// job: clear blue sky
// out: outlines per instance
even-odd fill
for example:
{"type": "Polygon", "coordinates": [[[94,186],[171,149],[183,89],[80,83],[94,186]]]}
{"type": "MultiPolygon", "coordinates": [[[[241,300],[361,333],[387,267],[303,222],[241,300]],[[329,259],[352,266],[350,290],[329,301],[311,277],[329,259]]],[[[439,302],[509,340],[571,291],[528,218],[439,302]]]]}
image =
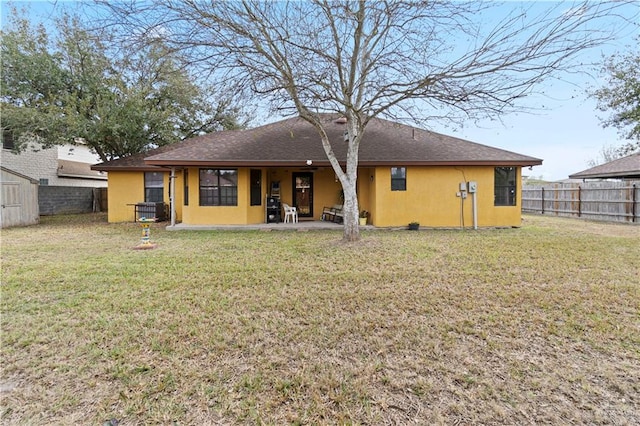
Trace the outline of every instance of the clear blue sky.
{"type": "MultiPolygon", "coordinates": [[[[590,87],[599,87],[603,82],[596,77],[592,78],[583,76],[568,82],[555,82],[545,87],[546,96],[539,95],[530,97],[526,104],[540,110],[537,114],[511,114],[501,117],[501,121],[486,121],[479,123],[470,123],[462,129],[456,129],[441,127],[434,122],[432,130],[543,159],[543,165],[523,172],[523,174],[553,180],[567,179],[568,175],[588,168],[588,161],[596,158],[604,145],[620,145],[623,141],[615,129],[604,129],[601,125],[598,117],[604,115],[596,110],[596,102],[588,97],[586,90],[590,87]]],[[[51,0],[35,1],[14,1],[0,0],[3,23],[9,4],[29,6],[33,19],[48,24],[61,9],[74,7],[76,3],[72,1],[51,0]]],[[[637,49],[633,39],[640,30],[640,26],[626,28],[619,38],[601,49],[585,52],[584,63],[599,59],[603,55],[609,55],[615,52],[628,52],[632,49],[637,49]]],[[[640,3],[629,7],[629,16],[637,12],[640,3]]]]}

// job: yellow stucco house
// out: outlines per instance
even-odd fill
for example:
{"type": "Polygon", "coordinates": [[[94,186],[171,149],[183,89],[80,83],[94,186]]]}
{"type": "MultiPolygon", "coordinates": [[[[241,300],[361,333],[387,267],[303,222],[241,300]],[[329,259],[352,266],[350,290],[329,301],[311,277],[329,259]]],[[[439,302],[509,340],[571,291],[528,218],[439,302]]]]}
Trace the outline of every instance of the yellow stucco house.
{"type": "MultiPolygon", "coordinates": [[[[108,222],[135,221],[137,208],[144,203],[174,203],[172,222],[187,225],[230,225],[255,224],[282,220],[281,208],[284,203],[297,207],[300,220],[321,220],[324,207],[340,204],[341,187],[326,157],[316,130],[304,120],[296,117],[246,130],[221,131],[189,139],[145,153],[95,165],[92,169],[108,172],[108,222]]],[[[367,127],[360,147],[357,193],[360,209],[368,211],[368,223],[377,227],[405,226],[414,221],[425,227],[457,227],[461,226],[504,227],[519,226],[521,221],[521,168],[541,164],[543,160],[380,119],[373,119],[367,127]]],[[[336,155],[344,163],[346,158],[345,121],[334,115],[325,115],[326,127],[336,155]]]]}

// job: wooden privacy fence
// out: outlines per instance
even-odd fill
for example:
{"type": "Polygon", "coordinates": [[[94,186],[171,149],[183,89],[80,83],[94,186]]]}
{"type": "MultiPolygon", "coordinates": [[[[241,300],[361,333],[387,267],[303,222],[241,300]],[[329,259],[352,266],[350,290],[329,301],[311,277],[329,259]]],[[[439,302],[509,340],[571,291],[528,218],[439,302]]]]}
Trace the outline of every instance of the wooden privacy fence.
{"type": "Polygon", "coordinates": [[[595,220],[640,223],[640,181],[623,181],[619,182],[558,183],[541,186],[523,186],[522,193],[522,211],[527,212],[582,218],[595,220]]]}
{"type": "Polygon", "coordinates": [[[108,212],[108,189],[104,187],[99,188],[93,188],[93,212],[108,212]]]}

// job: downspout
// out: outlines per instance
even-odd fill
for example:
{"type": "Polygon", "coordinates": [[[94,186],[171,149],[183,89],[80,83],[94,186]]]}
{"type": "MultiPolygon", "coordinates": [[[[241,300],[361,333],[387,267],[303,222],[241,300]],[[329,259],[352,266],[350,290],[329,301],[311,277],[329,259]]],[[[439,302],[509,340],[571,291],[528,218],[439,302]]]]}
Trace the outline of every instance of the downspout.
{"type": "Polygon", "coordinates": [[[463,231],[465,229],[464,214],[464,199],[462,191],[460,191],[460,198],[461,202],[460,211],[460,226],[463,231]]]}
{"type": "Polygon", "coordinates": [[[176,218],[175,195],[175,182],[176,178],[175,171],[175,167],[171,167],[170,182],[170,193],[171,191],[170,200],[170,207],[171,227],[175,227],[176,218]]]}

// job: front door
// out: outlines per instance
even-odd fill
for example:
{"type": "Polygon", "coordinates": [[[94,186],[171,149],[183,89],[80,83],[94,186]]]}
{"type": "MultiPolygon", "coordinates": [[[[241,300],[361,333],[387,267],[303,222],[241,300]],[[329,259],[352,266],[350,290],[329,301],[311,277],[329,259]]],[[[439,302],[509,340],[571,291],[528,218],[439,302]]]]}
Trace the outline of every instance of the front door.
{"type": "Polygon", "coordinates": [[[313,173],[292,173],[293,181],[293,204],[297,209],[299,217],[313,217],[313,173]]]}

